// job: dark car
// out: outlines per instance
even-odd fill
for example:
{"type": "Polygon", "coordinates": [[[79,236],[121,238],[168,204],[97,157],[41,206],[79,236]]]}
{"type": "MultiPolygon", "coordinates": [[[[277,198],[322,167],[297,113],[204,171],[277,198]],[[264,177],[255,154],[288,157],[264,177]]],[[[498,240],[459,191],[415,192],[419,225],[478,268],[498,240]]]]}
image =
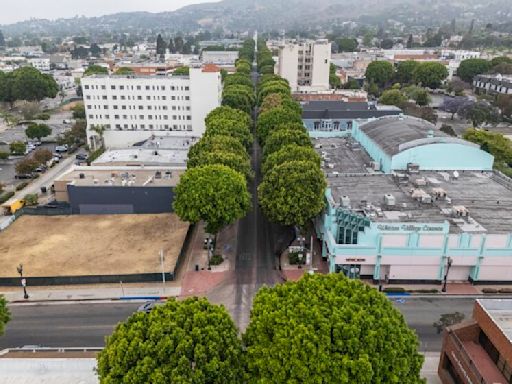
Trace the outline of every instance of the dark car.
{"type": "Polygon", "coordinates": [[[88,157],[87,154],[77,154],[76,157],[77,161],[78,160],[86,161],[88,157]]]}
{"type": "Polygon", "coordinates": [[[149,313],[155,308],[159,305],[162,305],[162,303],[155,301],[149,301],[141,305],[137,310],[137,312],[142,312],[149,313]]]}

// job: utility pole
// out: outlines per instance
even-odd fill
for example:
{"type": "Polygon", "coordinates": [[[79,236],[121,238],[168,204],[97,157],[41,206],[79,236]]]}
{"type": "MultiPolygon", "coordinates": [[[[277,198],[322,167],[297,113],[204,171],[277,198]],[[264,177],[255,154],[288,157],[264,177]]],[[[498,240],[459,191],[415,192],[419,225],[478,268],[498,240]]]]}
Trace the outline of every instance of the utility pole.
{"type": "Polygon", "coordinates": [[[165,288],[166,284],[165,277],[164,260],[164,253],[163,248],[160,252],[160,258],[162,274],[163,292],[165,295],[165,288]]]}
{"type": "Polygon", "coordinates": [[[17,271],[20,275],[21,280],[21,284],[23,288],[24,294],[24,299],[28,299],[29,297],[29,296],[26,289],[26,279],[23,278],[23,265],[21,264],[19,264],[18,268],[17,266],[17,271]]]}

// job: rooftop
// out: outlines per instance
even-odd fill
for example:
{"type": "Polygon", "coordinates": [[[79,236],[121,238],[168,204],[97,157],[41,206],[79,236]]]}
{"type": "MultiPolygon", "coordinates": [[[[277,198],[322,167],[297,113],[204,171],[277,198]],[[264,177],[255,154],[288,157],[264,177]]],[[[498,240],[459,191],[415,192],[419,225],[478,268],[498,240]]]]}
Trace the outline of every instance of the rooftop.
{"type": "Polygon", "coordinates": [[[342,196],[347,196],[350,200],[351,209],[369,217],[374,221],[380,221],[441,223],[447,220],[450,224],[450,232],[455,233],[467,232],[476,233],[510,233],[512,220],[512,181],[491,172],[475,172],[467,171],[449,172],[421,171],[417,173],[385,174],[373,169],[371,158],[360,145],[349,138],[319,138],[312,141],[323,160],[322,166],[335,203],[339,204],[342,196]],[[384,199],[386,194],[391,195],[392,205],[384,199]]]}
{"type": "Polygon", "coordinates": [[[507,338],[512,343],[512,299],[477,299],[478,304],[485,310],[494,322],[507,338]]]}
{"type": "Polygon", "coordinates": [[[175,187],[179,181],[181,174],[185,171],[184,167],[177,168],[169,167],[147,167],[125,166],[76,166],[68,172],[59,177],[54,181],[64,181],[76,186],[99,186],[110,187],[114,186],[141,187],[147,186],[158,187],[175,187]]]}
{"type": "Polygon", "coordinates": [[[403,112],[399,108],[392,106],[378,106],[374,104],[366,102],[346,102],[335,100],[313,100],[302,104],[303,111],[302,116],[303,119],[337,119],[341,118],[352,119],[364,119],[377,118],[389,115],[398,115],[403,112]]]}

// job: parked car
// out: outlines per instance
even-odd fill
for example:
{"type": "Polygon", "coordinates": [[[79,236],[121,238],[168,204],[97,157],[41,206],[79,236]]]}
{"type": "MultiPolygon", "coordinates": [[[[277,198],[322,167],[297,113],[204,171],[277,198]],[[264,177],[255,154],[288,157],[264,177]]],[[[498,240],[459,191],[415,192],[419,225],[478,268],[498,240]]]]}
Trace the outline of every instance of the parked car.
{"type": "Polygon", "coordinates": [[[43,173],[46,172],[47,168],[46,166],[40,166],[36,168],[35,171],[35,172],[39,173],[43,173]]]}
{"type": "Polygon", "coordinates": [[[76,157],[77,161],[78,160],[86,161],[88,157],[87,154],[77,154],[76,157]]]}
{"type": "Polygon", "coordinates": [[[163,303],[155,301],[149,301],[141,305],[137,310],[137,312],[142,312],[149,313],[155,308],[159,305],[162,305],[163,303]]]}
{"type": "Polygon", "coordinates": [[[50,160],[54,163],[59,163],[61,158],[62,157],[56,156],[55,156],[50,160]]]}
{"type": "Polygon", "coordinates": [[[64,119],[63,122],[63,124],[70,124],[73,122],[69,119],[64,119]]]}
{"type": "Polygon", "coordinates": [[[32,179],[33,177],[33,175],[31,174],[16,174],[15,177],[15,179],[32,179]]]}
{"type": "Polygon", "coordinates": [[[57,146],[55,148],[55,152],[59,153],[66,152],[67,152],[68,148],[67,144],[63,144],[65,145],[57,146]]]}
{"type": "Polygon", "coordinates": [[[55,152],[52,154],[55,158],[56,157],[60,159],[64,158],[63,157],[63,155],[61,153],[55,152]]]}

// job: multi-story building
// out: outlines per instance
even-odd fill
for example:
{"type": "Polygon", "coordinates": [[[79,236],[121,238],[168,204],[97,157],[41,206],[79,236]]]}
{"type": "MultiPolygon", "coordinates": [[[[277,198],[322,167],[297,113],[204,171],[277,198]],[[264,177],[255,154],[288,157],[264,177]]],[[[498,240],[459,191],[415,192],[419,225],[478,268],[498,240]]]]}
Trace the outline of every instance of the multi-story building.
{"type": "Polygon", "coordinates": [[[500,74],[494,75],[485,75],[483,74],[475,76],[473,82],[473,86],[478,93],[491,94],[491,95],[502,94],[512,94],[512,76],[505,76],[500,74]]]}
{"type": "Polygon", "coordinates": [[[238,51],[217,51],[203,50],[201,54],[201,60],[203,64],[229,65],[234,65],[239,56],[238,51]]]}
{"type": "Polygon", "coordinates": [[[512,299],[478,299],[475,304],[471,320],[447,328],[444,334],[440,362],[438,370],[439,376],[443,384],[459,383],[463,384],[482,383],[505,384],[512,383],[512,299]]]}
{"type": "Polygon", "coordinates": [[[279,50],[279,58],[277,66],[277,73],[288,81],[292,91],[302,92],[328,90],[330,88],[329,81],[329,77],[331,50],[331,43],[324,39],[323,40],[296,42],[286,42],[280,45],[279,50]]]}
{"type": "Polygon", "coordinates": [[[87,122],[87,139],[91,148],[98,148],[102,143],[107,148],[125,148],[154,136],[181,136],[188,135],[192,137],[202,136],[204,132],[206,115],[221,104],[222,84],[219,68],[211,65],[200,68],[190,68],[190,76],[170,76],[98,75],[81,78],[87,122]]]}
{"type": "Polygon", "coordinates": [[[41,57],[39,58],[34,58],[28,59],[29,64],[40,71],[49,71],[50,69],[50,59],[41,57]]]}

